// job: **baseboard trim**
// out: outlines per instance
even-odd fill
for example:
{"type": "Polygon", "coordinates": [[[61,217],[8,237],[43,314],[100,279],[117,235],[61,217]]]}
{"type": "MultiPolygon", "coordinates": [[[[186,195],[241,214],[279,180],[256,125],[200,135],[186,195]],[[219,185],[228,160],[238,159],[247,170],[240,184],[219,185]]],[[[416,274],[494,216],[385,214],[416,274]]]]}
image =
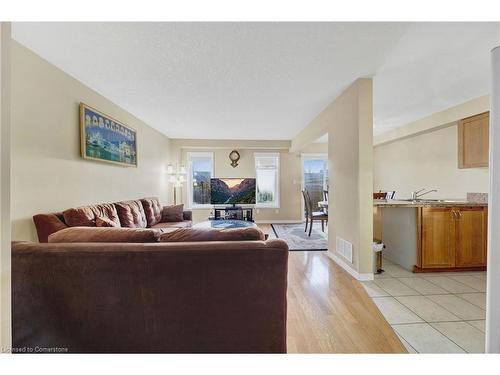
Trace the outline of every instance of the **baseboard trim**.
{"type": "Polygon", "coordinates": [[[255,220],[255,223],[258,224],[299,224],[304,223],[300,220],[255,220]]]}
{"type": "Polygon", "coordinates": [[[330,258],[347,272],[356,279],[360,281],[370,281],[374,279],[374,274],[372,273],[359,273],[355,270],[345,261],[339,256],[336,254],[328,250],[327,254],[330,258]]]}

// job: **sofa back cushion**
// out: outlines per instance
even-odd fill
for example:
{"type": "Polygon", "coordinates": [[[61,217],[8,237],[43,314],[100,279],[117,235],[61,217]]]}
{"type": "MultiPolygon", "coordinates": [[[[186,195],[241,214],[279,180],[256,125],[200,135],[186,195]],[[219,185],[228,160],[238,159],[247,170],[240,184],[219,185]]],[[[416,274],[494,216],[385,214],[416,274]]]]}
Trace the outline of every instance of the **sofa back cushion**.
{"type": "Polygon", "coordinates": [[[122,227],[133,228],[147,228],[147,222],[144,210],[142,204],[140,200],[133,200],[131,201],[127,201],[114,203],[117,211],[120,223],[122,227]]]}
{"type": "Polygon", "coordinates": [[[96,205],[92,205],[75,208],[71,208],[63,212],[65,223],[70,227],[80,226],[95,227],[96,225],[96,218],[99,217],[108,219],[113,222],[118,226],[120,226],[120,222],[115,204],[98,204],[96,205]]]}
{"type": "Polygon", "coordinates": [[[162,216],[162,207],[159,202],[158,198],[144,198],[140,200],[142,204],[144,210],[148,228],[151,227],[161,222],[162,216]]]}
{"type": "Polygon", "coordinates": [[[96,218],[96,226],[99,227],[120,227],[120,225],[113,221],[108,218],[99,216],[97,217],[96,218]]]}
{"type": "Polygon", "coordinates": [[[127,228],[105,227],[70,227],[49,235],[48,240],[49,243],[89,243],[93,242],[106,243],[138,243],[157,242],[161,232],[157,230],[145,228],[127,228]]]}
{"type": "Polygon", "coordinates": [[[217,241],[254,241],[265,240],[265,234],[261,229],[254,227],[256,228],[236,228],[228,229],[206,228],[189,228],[167,229],[163,229],[164,233],[161,234],[160,238],[160,242],[194,242],[217,241]]]}
{"type": "Polygon", "coordinates": [[[162,217],[161,221],[164,222],[180,222],[184,220],[183,212],[184,210],[184,205],[182,204],[178,204],[180,205],[164,206],[162,212],[162,217]]]}

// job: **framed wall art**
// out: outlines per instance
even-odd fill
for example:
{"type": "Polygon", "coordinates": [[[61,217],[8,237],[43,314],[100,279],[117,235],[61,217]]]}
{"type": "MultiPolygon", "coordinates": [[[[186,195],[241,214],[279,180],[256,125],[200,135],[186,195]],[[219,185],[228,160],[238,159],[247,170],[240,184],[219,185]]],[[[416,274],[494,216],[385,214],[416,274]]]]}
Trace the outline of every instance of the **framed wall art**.
{"type": "Polygon", "coordinates": [[[86,159],[101,161],[129,167],[137,167],[137,134],[136,130],[81,102],[80,107],[81,150],[82,157],[86,159]]]}

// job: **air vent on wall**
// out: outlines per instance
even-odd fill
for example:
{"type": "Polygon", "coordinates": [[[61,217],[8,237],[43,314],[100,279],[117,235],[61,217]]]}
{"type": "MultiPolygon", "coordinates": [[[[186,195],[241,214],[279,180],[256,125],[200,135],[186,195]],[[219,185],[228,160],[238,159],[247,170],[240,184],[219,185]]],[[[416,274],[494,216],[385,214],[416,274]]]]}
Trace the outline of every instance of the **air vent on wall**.
{"type": "Polygon", "coordinates": [[[336,249],[337,253],[352,263],[352,243],[349,242],[339,237],[336,237],[336,249]]]}

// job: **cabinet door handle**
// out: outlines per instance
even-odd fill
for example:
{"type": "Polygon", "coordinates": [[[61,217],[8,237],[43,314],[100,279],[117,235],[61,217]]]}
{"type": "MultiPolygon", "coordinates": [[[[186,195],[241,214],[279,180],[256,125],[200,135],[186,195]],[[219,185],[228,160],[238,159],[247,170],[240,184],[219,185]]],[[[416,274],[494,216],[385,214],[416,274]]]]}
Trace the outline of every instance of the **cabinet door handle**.
{"type": "Polygon", "coordinates": [[[456,212],[453,208],[451,211],[452,216],[453,214],[453,219],[456,220],[457,218],[456,212]]]}

